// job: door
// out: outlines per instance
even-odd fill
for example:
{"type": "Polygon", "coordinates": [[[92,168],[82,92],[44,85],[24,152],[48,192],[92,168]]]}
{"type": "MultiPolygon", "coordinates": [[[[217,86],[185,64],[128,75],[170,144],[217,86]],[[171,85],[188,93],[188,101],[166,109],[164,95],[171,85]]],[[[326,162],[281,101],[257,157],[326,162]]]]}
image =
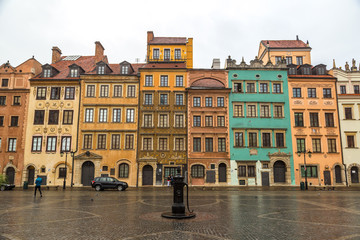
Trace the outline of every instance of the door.
{"type": "Polygon", "coordinates": [[[94,178],[94,165],[91,161],[87,161],[83,163],[82,168],[82,173],[81,182],[83,185],[84,186],[91,186],[91,182],[94,178]]]}
{"type": "Polygon", "coordinates": [[[261,172],[262,182],[262,186],[270,186],[269,176],[269,172],[261,172]]]}
{"type": "Polygon", "coordinates": [[[351,168],[351,182],[354,183],[359,183],[358,170],[359,169],[355,166],[351,168]]]}
{"type": "Polygon", "coordinates": [[[6,170],[6,174],[7,180],[9,184],[14,184],[15,176],[15,169],[12,167],[8,167],[6,170]]]}
{"type": "Polygon", "coordinates": [[[274,182],[277,183],[285,183],[285,167],[286,167],[284,162],[282,161],[278,161],[274,163],[274,168],[273,166],[274,174],[274,182]]]}
{"type": "Polygon", "coordinates": [[[164,178],[164,183],[166,186],[167,182],[167,179],[170,174],[172,177],[176,176],[177,172],[177,167],[165,167],[164,170],[164,175],[163,180],[164,178]]]}
{"type": "Polygon", "coordinates": [[[331,185],[331,180],[330,171],[324,171],[324,184],[327,185],[331,185]]]}
{"type": "Polygon", "coordinates": [[[35,168],[33,166],[29,166],[28,169],[28,177],[27,181],[28,179],[28,184],[30,185],[34,185],[34,184],[35,168]]]}
{"type": "Polygon", "coordinates": [[[226,169],[226,165],[225,163],[221,163],[220,165],[219,163],[218,175],[219,173],[219,182],[227,182],[226,169]]]}
{"type": "Polygon", "coordinates": [[[341,170],[341,168],[338,164],[335,168],[335,179],[336,183],[342,183],[341,170]]]}
{"type": "Polygon", "coordinates": [[[143,175],[142,173],[143,177],[142,183],[143,187],[145,185],[153,185],[153,170],[152,166],[148,165],[147,165],[143,167],[143,175]]]}

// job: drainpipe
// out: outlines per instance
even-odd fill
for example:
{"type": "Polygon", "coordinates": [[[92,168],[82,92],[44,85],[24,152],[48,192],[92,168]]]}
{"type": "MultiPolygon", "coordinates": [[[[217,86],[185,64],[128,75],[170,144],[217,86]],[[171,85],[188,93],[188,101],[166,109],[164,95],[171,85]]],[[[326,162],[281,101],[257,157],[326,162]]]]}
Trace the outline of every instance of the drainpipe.
{"type": "Polygon", "coordinates": [[[81,79],[79,79],[79,97],[78,114],[77,128],[76,143],[76,148],[72,155],[72,164],[71,181],[71,189],[73,186],[74,169],[74,158],[75,154],[78,150],[78,146],[79,132],[80,115],[80,111],[81,97],[81,79]]]}
{"type": "Polygon", "coordinates": [[[139,77],[138,86],[138,102],[137,113],[138,117],[137,124],[137,139],[136,156],[136,163],[137,169],[136,184],[136,188],[138,188],[139,174],[139,167],[138,154],[138,150],[140,146],[140,139],[139,141],[140,136],[139,132],[140,116],[140,76],[141,78],[140,69],[139,72],[137,76],[139,77]]]}

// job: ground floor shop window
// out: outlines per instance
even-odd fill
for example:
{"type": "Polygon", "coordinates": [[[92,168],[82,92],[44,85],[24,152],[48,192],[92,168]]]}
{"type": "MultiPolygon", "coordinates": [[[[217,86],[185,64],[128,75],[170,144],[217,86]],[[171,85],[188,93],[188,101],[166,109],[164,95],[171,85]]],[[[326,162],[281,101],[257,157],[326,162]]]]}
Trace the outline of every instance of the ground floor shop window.
{"type": "Polygon", "coordinates": [[[125,163],[123,163],[119,165],[119,178],[128,178],[129,174],[129,165],[125,163]]]}
{"type": "MultiPolygon", "coordinates": [[[[318,177],[317,166],[306,166],[307,170],[307,177],[311,177],[315,178],[318,177]]],[[[301,166],[301,176],[304,177],[305,177],[305,170],[304,166],[301,166]]]]}
{"type": "Polygon", "coordinates": [[[193,165],[191,168],[191,176],[194,178],[203,178],[204,176],[204,166],[200,165],[193,165]]]}

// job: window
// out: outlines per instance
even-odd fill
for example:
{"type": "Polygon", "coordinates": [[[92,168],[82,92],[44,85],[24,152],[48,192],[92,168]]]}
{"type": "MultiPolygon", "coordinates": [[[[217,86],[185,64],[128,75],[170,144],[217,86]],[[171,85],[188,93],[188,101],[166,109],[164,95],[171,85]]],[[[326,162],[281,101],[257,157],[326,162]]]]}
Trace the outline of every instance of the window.
{"type": "Polygon", "coordinates": [[[153,76],[151,75],[146,75],[145,78],[145,86],[153,86],[153,76]]]}
{"type": "Polygon", "coordinates": [[[247,93],[255,93],[255,83],[247,83],[247,93]]]}
{"type": "Polygon", "coordinates": [[[134,122],[134,119],[135,109],[127,109],[126,116],[126,121],[127,123],[134,122]]]}
{"type": "Polygon", "coordinates": [[[281,84],[279,83],[274,83],[273,86],[273,93],[281,93],[281,84]]]}
{"type": "Polygon", "coordinates": [[[226,152],[226,139],[224,138],[218,138],[218,152],[226,152]]]}
{"type": "Polygon", "coordinates": [[[353,119],[352,116],[352,108],[350,107],[345,107],[345,119],[353,119]]]}
{"type": "Polygon", "coordinates": [[[193,126],[196,127],[201,127],[201,116],[193,116],[193,126]]]}
{"type": "Polygon", "coordinates": [[[70,77],[78,77],[78,69],[74,68],[70,69],[70,77]]]}
{"type": "Polygon", "coordinates": [[[303,74],[306,75],[310,75],[311,74],[311,70],[310,67],[304,67],[303,70],[303,74]]]}
{"type": "Polygon", "coordinates": [[[281,63],[282,57],[280,56],[275,56],[275,64],[281,63]]]}
{"type": "Polygon", "coordinates": [[[184,127],[184,116],[182,115],[175,115],[175,127],[184,127]]]}
{"type": "Polygon", "coordinates": [[[268,89],[268,83],[260,83],[260,93],[268,93],[269,92],[268,89]]]}
{"type": "Polygon", "coordinates": [[[135,86],[133,85],[129,85],[127,88],[127,97],[135,97],[136,96],[135,91],[135,86]]]}
{"type": "Polygon", "coordinates": [[[218,97],[217,100],[217,107],[224,107],[224,97],[218,97]]]}
{"type": "Polygon", "coordinates": [[[168,95],[166,94],[160,94],[160,105],[168,105],[168,95]]]}
{"type": "Polygon", "coordinates": [[[2,85],[0,86],[4,87],[8,87],[8,85],[9,79],[2,79],[2,85]]]}
{"type": "Polygon", "coordinates": [[[360,92],[359,85],[354,85],[354,94],[360,94],[360,92]]]}
{"type": "Polygon", "coordinates": [[[193,152],[201,152],[201,138],[193,138],[193,152]]]}
{"type": "Polygon", "coordinates": [[[201,101],[200,97],[194,97],[193,100],[193,107],[200,107],[201,105],[201,101]]]}
{"type": "Polygon", "coordinates": [[[256,175],[255,166],[248,166],[248,177],[255,177],[256,175]]]}
{"type": "Polygon", "coordinates": [[[152,127],[152,115],[150,114],[144,114],[144,127],[152,127]]]}
{"type": "Polygon", "coordinates": [[[59,170],[59,178],[66,178],[66,174],[67,168],[60,167],[59,170]]]}
{"type": "Polygon", "coordinates": [[[302,127],[304,126],[303,117],[303,113],[295,113],[295,126],[298,127],[302,127]]]}
{"type": "Polygon", "coordinates": [[[321,153],[321,139],[315,138],[317,139],[312,139],[312,144],[313,152],[316,153],[321,153]]]}
{"type": "Polygon", "coordinates": [[[69,136],[64,136],[63,138],[62,136],[61,147],[61,151],[66,152],[70,152],[71,148],[71,137],[69,136]]]}
{"type": "Polygon", "coordinates": [[[176,94],[175,97],[176,99],[175,104],[178,105],[183,105],[183,94],[176,94]]]}
{"type": "Polygon", "coordinates": [[[178,87],[182,87],[183,85],[183,76],[176,76],[176,86],[178,87]]]}
{"type": "Polygon", "coordinates": [[[99,111],[99,122],[107,122],[108,114],[108,109],[100,108],[99,111]]]}
{"type": "Polygon", "coordinates": [[[87,89],[86,96],[89,97],[95,97],[95,85],[87,85],[87,89]]]}
{"type": "Polygon", "coordinates": [[[125,149],[133,149],[134,135],[127,134],[125,137],[125,149]]]}
{"type": "Polygon", "coordinates": [[[347,147],[350,148],[355,148],[355,146],[354,135],[348,135],[347,138],[347,147]]]}
{"type": "Polygon", "coordinates": [[[121,74],[128,74],[129,72],[129,66],[127,65],[123,65],[125,66],[121,66],[121,74]]]}
{"type": "Polygon", "coordinates": [[[205,116],[205,126],[208,127],[212,127],[213,125],[213,117],[211,116],[205,116]]]}
{"type": "Polygon", "coordinates": [[[313,127],[319,127],[318,113],[310,113],[310,126],[313,127]]]}
{"type": "Polygon", "coordinates": [[[98,137],[98,141],[97,148],[100,149],[106,149],[106,135],[104,134],[99,134],[98,137]]]}
{"type": "Polygon", "coordinates": [[[181,49],[175,49],[175,60],[180,60],[181,58],[181,49]]]}
{"type": "Polygon", "coordinates": [[[168,115],[166,114],[160,114],[160,118],[159,127],[169,127],[168,124],[168,115]]]}
{"type": "Polygon", "coordinates": [[[35,110],[34,119],[34,125],[39,124],[44,124],[44,120],[45,110],[35,110]]]}
{"type": "Polygon", "coordinates": [[[247,108],[247,117],[256,117],[256,105],[248,105],[247,108]]]}
{"type": "Polygon", "coordinates": [[[340,94],[346,94],[346,86],[345,85],[341,85],[340,88],[340,94]]]}
{"type": "Polygon", "coordinates": [[[101,85],[100,88],[100,97],[108,97],[109,95],[109,85],[101,85]]]}
{"type": "Polygon", "coordinates": [[[249,141],[248,146],[251,147],[256,147],[258,146],[257,141],[257,133],[251,132],[250,132],[248,136],[249,136],[248,143],[249,141]]]}
{"type": "Polygon", "coordinates": [[[170,60],[170,49],[164,49],[164,60],[170,60]]]}
{"type": "Polygon", "coordinates": [[[159,59],[159,49],[153,49],[153,59],[157,59],[155,60],[159,59]]]}
{"type": "Polygon", "coordinates": [[[43,72],[43,77],[46,78],[51,77],[51,69],[44,69],[43,72]]]}
{"type": "Polygon", "coordinates": [[[119,178],[128,178],[129,176],[129,165],[125,163],[123,163],[119,165],[119,178]]]}
{"type": "Polygon", "coordinates": [[[336,139],[328,139],[328,152],[331,153],[335,153],[337,152],[336,147],[336,139]]]}
{"type": "Polygon", "coordinates": [[[0,126],[4,126],[4,116],[0,116],[0,126]]]}
{"type": "Polygon", "coordinates": [[[326,127],[334,127],[334,120],[333,113],[325,113],[326,127]]]}
{"type": "Polygon", "coordinates": [[[20,105],[20,96],[14,96],[13,101],[13,105],[17,105],[16,106],[20,105]]]}
{"type": "Polygon", "coordinates": [[[46,87],[38,87],[37,90],[37,95],[36,99],[39,100],[45,100],[46,98],[46,87]]]}
{"type": "MultiPolygon", "coordinates": [[[[308,178],[317,178],[318,176],[317,170],[317,166],[311,166],[307,165],[306,168],[306,173],[308,178]]],[[[304,166],[301,166],[301,176],[304,177],[305,177],[305,170],[304,166]]]]}
{"type": "Polygon", "coordinates": [[[153,103],[152,98],[152,94],[145,94],[145,100],[144,105],[152,105],[153,103]]]}
{"type": "Polygon", "coordinates": [[[59,114],[59,110],[49,110],[49,115],[48,124],[58,124],[59,114]]]}
{"type": "Polygon", "coordinates": [[[167,138],[159,138],[159,150],[161,151],[168,150],[167,143],[167,138]]]}
{"type": "Polygon", "coordinates": [[[283,147],[285,146],[284,141],[284,133],[276,133],[276,147],[281,148],[279,147],[283,147]]]}
{"type": "Polygon", "coordinates": [[[289,70],[289,75],[293,75],[297,74],[297,68],[295,67],[290,67],[289,70]]]}
{"type": "Polygon", "coordinates": [[[11,120],[10,125],[11,127],[15,127],[18,126],[18,122],[19,118],[18,116],[11,116],[11,120]]]}
{"type": "Polygon", "coordinates": [[[152,150],[152,138],[143,138],[143,150],[147,151],[152,150]]]}
{"type": "Polygon", "coordinates": [[[286,59],[286,64],[288,65],[292,64],[292,57],[291,56],[287,56],[286,59]]]}
{"type": "Polygon", "coordinates": [[[301,88],[293,88],[293,97],[296,98],[301,98],[301,88]]]}
{"type": "Polygon", "coordinates": [[[114,85],[113,97],[122,97],[122,85],[114,85]]]}
{"type": "Polygon", "coordinates": [[[243,117],[243,106],[241,105],[234,105],[234,117],[243,117]]]}
{"type": "Polygon", "coordinates": [[[284,117],[283,112],[283,106],[279,105],[275,105],[274,108],[274,117],[277,118],[282,118],[284,117]]]}
{"type": "Polygon", "coordinates": [[[220,127],[225,127],[225,116],[217,116],[217,126],[220,127]]]}
{"type": "Polygon", "coordinates": [[[168,85],[168,76],[166,75],[161,75],[160,80],[160,86],[167,87],[168,85]]]}
{"type": "Polygon", "coordinates": [[[17,139],[15,138],[9,138],[8,145],[8,152],[16,152],[16,143],[17,139]]]}
{"type": "Polygon", "coordinates": [[[316,98],[316,88],[308,88],[308,98],[316,98]]]}
{"type": "Polygon", "coordinates": [[[63,124],[65,124],[69,125],[73,124],[73,110],[64,110],[63,115],[63,124]]]}
{"type": "Polygon", "coordinates": [[[57,138],[56,136],[50,136],[48,137],[47,138],[47,142],[46,151],[49,152],[56,152],[56,148],[57,138]]]}
{"type": "Polygon", "coordinates": [[[61,89],[60,87],[51,87],[51,92],[50,99],[53,100],[58,100],[60,99],[60,95],[61,89]]]}
{"type": "Polygon", "coordinates": [[[239,166],[238,167],[238,176],[241,177],[246,177],[246,166],[242,165],[241,165],[239,166]]]}
{"type": "Polygon", "coordinates": [[[84,135],[84,139],[83,148],[86,149],[92,149],[92,135],[90,134],[86,134],[84,135]]]}
{"type": "Polygon", "coordinates": [[[297,65],[302,65],[303,63],[303,57],[301,56],[297,56],[296,59],[297,65]]]}
{"type": "Polygon", "coordinates": [[[0,96],[0,106],[5,106],[6,104],[6,96],[0,96]]]}
{"type": "Polygon", "coordinates": [[[65,99],[74,99],[75,95],[75,87],[66,87],[65,90],[65,99]]]}
{"type": "Polygon", "coordinates": [[[213,138],[205,138],[205,151],[208,152],[213,152],[213,138]]]}
{"type": "Polygon", "coordinates": [[[102,171],[108,171],[108,166],[103,166],[102,169],[102,171]]]}
{"type": "Polygon", "coordinates": [[[233,92],[237,92],[241,93],[242,91],[242,83],[234,83],[234,87],[233,92]]]}
{"type": "Polygon", "coordinates": [[[120,149],[120,134],[113,134],[112,137],[111,145],[111,149],[120,149]]]}
{"type": "Polygon", "coordinates": [[[244,146],[243,133],[241,132],[235,132],[235,147],[242,147],[244,146]]]}
{"type": "Polygon", "coordinates": [[[201,165],[193,165],[191,168],[191,176],[194,178],[204,178],[204,173],[205,167],[201,165]]]}
{"type": "Polygon", "coordinates": [[[260,105],[260,117],[270,117],[269,105],[260,105]]]}
{"type": "Polygon", "coordinates": [[[104,65],[100,65],[99,64],[97,73],[100,74],[105,74],[105,66],[104,65]]]}
{"type": "Polygon", "coordinates": [[[113,117],[112,122],[117,123],[121,122],[121,109],[119,108],[114,108],[113,111],[113,117]]]}
{"type": "Polygon", "coordinates": [[[296,139],[297,145],[297,152],[305,152],[305,139],[303,138],[298,138],[296,139]]]}
{"type": "Polygon", "coordinates": [[[323,88],[323,98],[332,98],[331,89],[332,88],[323,88]]]}
{"type": "Polygon", "coordinates": [[[175,151],[181,151],[185,150],[184,145],[184,139],[182,138],[175,138],[175,151]]]}
{"type": "Polygon", "coordinates": [[[317,74],[320,75],[325,75],[325,71],[326,71],[324,67],[321,67],[317,68],[317,74]]]}
{"type": "Polygon", "coordinates": [[[93,122],[94,114],[94,109],[90,108],[86,108],[85,111],[85,122],[93,122]]]}
{"type": "Polygon", "coordinates": [[[269,133],[262,133],[262,143],[263,147],[271,147],[271,134],[269,133]]]}
{"type": "Polygon", "coordinates": [[[37,152],[41,152],[42,148],[42,137],[40,136],[33,136],[32,143],[32,150],[30,151],[37,152]]]}
{"type": "Polygon", "coordinates": [[[205,97],[205,106],[208,107],[212,107],[212,97],[205,97]]]}

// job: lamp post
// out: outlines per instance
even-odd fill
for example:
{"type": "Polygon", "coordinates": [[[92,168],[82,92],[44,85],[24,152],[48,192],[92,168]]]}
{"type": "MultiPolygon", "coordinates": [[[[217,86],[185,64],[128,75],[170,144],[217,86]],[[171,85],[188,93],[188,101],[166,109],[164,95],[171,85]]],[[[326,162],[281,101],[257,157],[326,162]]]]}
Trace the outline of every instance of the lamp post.
{"type": "Polygon", "coordinates": [[[303,151],[299,151],[298,150],[297,155],[300,157],[303,152],[304,154],[304,165],[305,181],[305,189],[308,190],[307,174],[306,158],[306,154],[307,152],[310,159],[311,157],[312,152],[310,150],[306,151],[305,148],[303,151]]]}
{"type": "Polygon", "coordinates": [[[69,152],[71,156],[73,157],[73,156],[75,152],[71,151],[70,152],[67,151],[63,152],[65,151],[61,151],[60,154],[62,158],[65,152],[65,174],[63,183],[63,187],[64,191],[66,189],[66,185],[67,171],[67,155],[69,152]]]}

